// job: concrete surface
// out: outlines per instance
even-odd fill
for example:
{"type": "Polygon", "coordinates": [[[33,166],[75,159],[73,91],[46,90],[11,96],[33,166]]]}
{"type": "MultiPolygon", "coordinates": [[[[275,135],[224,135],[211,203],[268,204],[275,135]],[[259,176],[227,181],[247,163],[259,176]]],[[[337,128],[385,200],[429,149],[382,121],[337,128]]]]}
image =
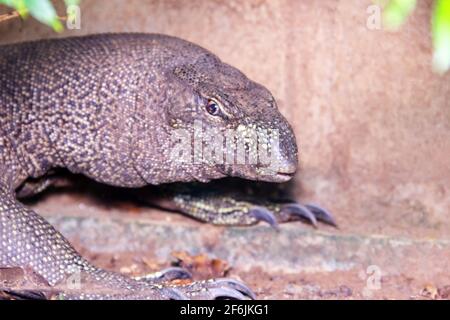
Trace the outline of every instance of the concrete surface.
{"type": "Polygon", "coordinates": [[[238,278],[249,284],[255,291],[260,299],[372,299],[412,299],[429,298],[427,290],[435,291],[450,292],[450,277],[448,273],[450,262],[447,258],[449,251],[450,241],[445,239],[413,239],[409,237],[357,234],[321,225],[318,230],[299,222],[282,225],[279,232],[264,224],[251,227],[237,227],[231,228],[215,227],[191,220],[178,214],[165,212],[137,205],[132,201],[117,199],[106,190],[95,195],[72,189],[46,192],[29,204],[44,216],[75,244],[82,253],[99,266],[133,275],[141,275],[173,265],[185,267],[193,273],[196,279],[227,276],[238,278]]]}
{"type": "MultiPolygon", "coordinates": [[[[172,249],[188,244],[190,253],[206,252],[226,260],[244,275],[254,266],[274,278],[281,269],[301,282],[305,272],[311,291],[284,295],[284,287],[278,294],[266,292],[265,297],[344,297],[349,290],[339,287],[347,280],[358,285],[348,287],[355,291],[348,297],[363,297],[365,270],[370,265],[377,265],[389,279],[391,290],[368,297],[414,297],[425,287],[433,292],[449,284],[450,242],[450,74],[439,76],[431,72],[430,10],[432,1],[419,1],[417,10],[398,34],[369,29],[366,24],[371,1],[333,0],[310,1],[302,0],[230,0],[156,1],[82,0],[82,30],[66,30],[61,36],[106,32],[136,31],[165,33],[181,37],[204,46],[270,89],[278,101],[281,110],[293,125],[300,147],[301,170],[296,178],[295,191],[298,199],[316,202],[330,209],[338,219],[340,230],[322,228],[317,231],[298,224],[284,227],[278,234],[264,227],[248,229],[219,229],[172,217],[174,223],[133,220],[128,217],[96,219],[97,209],[86,217],[86,210],[75,205],[67,210],[55,202],[53,207],[62,211],[51,219],[71,238],[79,239],[78,244],[88,251],[110,255],[117,250],[150,252],[154,259],[168,260],[172,249]],[[210,238],[218,242],[214,245],[209,244],[210,238]]],[[[0,24],[0,43],[55,37],[52,31],[31,20],[23,22],[15,20],[0,24]]],[[[50,205],[44,212],[55,212],[50,205]]]]}

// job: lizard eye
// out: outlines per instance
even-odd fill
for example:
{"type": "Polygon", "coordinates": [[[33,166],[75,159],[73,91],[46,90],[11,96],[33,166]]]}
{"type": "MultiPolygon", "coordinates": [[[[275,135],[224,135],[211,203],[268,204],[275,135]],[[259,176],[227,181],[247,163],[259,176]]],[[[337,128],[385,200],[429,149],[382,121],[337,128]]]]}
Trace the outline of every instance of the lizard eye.
{"type": "Polygon", "coordinates": [[[210,114],[215,116],[219,114],[220,110],[218,103],[213,100],[208,100],[208,102],[206,106],[206,111],[210,114]]]}

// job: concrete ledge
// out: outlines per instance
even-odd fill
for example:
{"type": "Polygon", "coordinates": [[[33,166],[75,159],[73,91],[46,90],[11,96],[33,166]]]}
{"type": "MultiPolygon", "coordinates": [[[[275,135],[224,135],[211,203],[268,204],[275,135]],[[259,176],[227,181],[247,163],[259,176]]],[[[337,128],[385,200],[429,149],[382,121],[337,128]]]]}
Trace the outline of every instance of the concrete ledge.
{"type": "Polygon", "coordinates": [[[123,217],[91,217],[69,216],[50,216],[49,220],[67,237],[93,253],[112,254],[123,252],[143,252],[159,261],[167,261],[172,251],[187,251],[193,254],[204,253],[227,261],[235,268],[246,271],[258,266],[267,272],[297,273],[302,272],[329,272],[351,270],[364,270],[371,265],[377,266],[384,272],[390,274],[407,273],[416,277],[430,278],[435,274],[448,272],[450,268],[450,241],[429,239],[417,240],[379,236],[363,236],[326,232],[297,223],[282,226],[279,233],[266,226],[258,226],[247,228],[221,228],[194,222],[180,223],[169,221],[154,221],[124,214],[123,217]]]}

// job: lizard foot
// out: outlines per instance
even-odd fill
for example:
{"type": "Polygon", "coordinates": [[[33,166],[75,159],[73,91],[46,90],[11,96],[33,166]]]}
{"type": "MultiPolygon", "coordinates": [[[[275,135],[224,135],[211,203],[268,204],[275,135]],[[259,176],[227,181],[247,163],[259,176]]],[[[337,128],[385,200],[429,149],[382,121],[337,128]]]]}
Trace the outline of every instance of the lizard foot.
{"type": "MultiPolygon", "coordinates": [[[[174,288],[183,294],[185,298],[198,300],[221,299],[236,299],[240,300],[247,299],[256,299],[255,294],[243,283],[234,279],[224,278],[218,278],[194,282],[184,285],[175,285],[174,288]]],[[[181,280],[192,279],[192,274],[184,268],[176,267],[171,267],[161,271],[139,277],[134,277],[136,280],[154,284],[154,283],[169,282],[176,280],[181,280]]]]}
{"type": "Polygon", "coordinates": [[[293,196],[282,189],[278,190],[269,184],[249,184],[248,186],[236,184],[231,181],[216,182],[212,187],[196,184],[183,184],[165,188],[159,197],[149,198],[143,189],[137,196],[140,200],[161,208],[182,213],[202,221],[218,225],[254,225],[262,220],[275,228],[281,223],[296,221],[303,221],[317,227],[320,222],[337,227],[336,221],[329,211],[315,204],[303,204],[292,200],[293,196]]]}
{"type": "Polygon", "coordinates": [[[296,221],[303,221],[317,227],[319,221],[337,228],[337,223],[331,213],[327,210],[315,204],[303,204],[289,200],[278,201],[264,200],[252,198],[243,198],[236,196],[209,194],[204,195],[200,194],[193,195],[185,193],[175,195],[172,200],[170,209],[175,210],[202,221],[218,225],[253,225],[261,221],[265,222],[275,228],[281,223],[296,221]]]}
{"type": "MultiPolygon", "coordinates": [[[[73,299],[106,300],[112,299],[125,300],[201,300],[227,299],[238,300],[255,299],[255,294],[244,284],[236,280],[224,278],[192,282],[191,284],[177,285],[173,284],[155,285],[151,285],[141,290],[135,288],[131,291],[123,289],[116,293],[104,292],[94,290],[87,293],[81,293],[77,292],[73,293],[64,292],[57,295],[53,295],[51,299],[58,299],[69,300],[73,299]]],[[[139,283],[147,285],[149,283],[145,281],[139,283]]]]}
{"type": "Polygon", "coordinates": [[[224,278],[192,282],[188,284],[157,283],[157,281],[191,276],[187,271],[181,268],[169,268],[154,274],[154,278],[145,278],[141,280],[128,278],[123,275],[98,269],[95,274],[83,272],[75,283],[67,279],[53,286],[49,285],[33,272],[23,268],[9,268],[0,270],[0,292],[0,300],[6,299],[11,300],[47,299],[52,300],[182,300],[199,299],[203,300],[210,299],[254,299],[255,295],[246,285],[236,280],[224,278]]]}
{"type": "MultiPolygon", "coordinates": [[[[19,288],[9,289],[4,288],[0,289],[0,300],[5,299],[17,299],[34,300],[38,299],[61,300],[192,300],[203,300],[226,299],[238,300],[255,299],[254,293],[245,285],[235,280],[229,279],[212,279],[208,280],[195,282],[185,285],[155,285],[151,286],[131,289],[127,288],[114,289],[110,288],[82,288],[78,290],[69,290],[58,287],[50,288],[43,288],[23,289],[19,288]]],[[[147,284],[145,281],[140,284],[147,284]]]]}
{"type": "Polygon", "coordinates": [[[147,274],[143,276],[136,277],[132,278],[139,281],[144,281],[150,283],[156,283],[169,282],[175,280],[192,279],[192,274],[187,270],[183,268],[177,267],[170,267],[154,273],[147,274]]]}
{"type": "Polygon", "coordinates": [[[197,300],[224,299],[236,299],[234,300],[256,299],[255,295],[246,285],[239,281],[227,278],[217,278],[219,279],[214,279],[199,281],[183,286],[176,287],[190,299],[197,300]]]}

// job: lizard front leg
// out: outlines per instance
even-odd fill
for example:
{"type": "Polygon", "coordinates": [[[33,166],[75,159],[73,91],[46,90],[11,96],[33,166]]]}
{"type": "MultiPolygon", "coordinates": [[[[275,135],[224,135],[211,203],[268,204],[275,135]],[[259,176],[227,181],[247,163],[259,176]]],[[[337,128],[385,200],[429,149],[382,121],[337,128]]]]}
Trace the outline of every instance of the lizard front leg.
{"type": "Polygon", "coordinates": [[[153,281],[143,281],[129,278],[121,274],[108,271],[95,267],[79,255],[69,242],[42,217],[16,200],[12,192],[3,187],[0,192],[0,268],[21,268],[27,274],[35,274],[41,279],[39,288],[2,288],[3,291],[20,293],[42,291],[47,298],[74,299],[180,299],[189,298],[212,299],[219,297],[238,298],[253,297],[252,293],[245,285],[230,279],[220,279],[201,282],[196,282],[182,286],[173,286],[168,283],[160,284],[153,281]],[[74,288],[69,285],[74,276],[79,280],[79,287],[74,288]]]}
{"type": "MultiPolygon", "coordinates": [[[[231,188],[227,182],[211,183],[211,187],[200,185],[176,185],[173,189],[167,188],[163,191],[160,198],[149,198],[147,202],[168,210],[180,212],[199,220],[217,225],[253,225],[261,221],[268,222],[272,227],[277,227],[279,223],[291,222],[301,220],[316,226],[320,222],[334,226],[338,226],[330,212],[316,204],[302,204],[284,197],[283,193],[278,190],[267,190],[268,185],[262,184],[249,184],[237,192],[235,188],[231,188]]],[[[142,192],[139,197],[142,199],[142,192]]]]}

